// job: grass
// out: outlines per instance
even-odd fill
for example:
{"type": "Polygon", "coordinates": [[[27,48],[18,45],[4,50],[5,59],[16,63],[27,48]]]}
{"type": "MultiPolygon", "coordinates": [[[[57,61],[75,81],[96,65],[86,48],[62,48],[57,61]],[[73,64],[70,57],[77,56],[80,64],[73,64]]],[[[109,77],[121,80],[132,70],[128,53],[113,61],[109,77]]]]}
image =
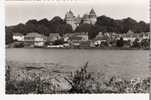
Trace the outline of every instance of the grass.
{"type": "Polygon", "coordinates": [[[149,93],[150,85],[150,78],[144,79],[143,80],[138,78],[139,79],[133,79],[129,80],[121,79],[120,77],[114,76],[108,79],[107,80],[103,78],[105,75],[99,73],[97,76],[92,73],[87,71],[88,65],[88,63],[86,63],[83,67],[67,76],[64,76],[63,78],[66,83],[68,83],[69,88],[67,90],[63,89],[61,84],[61,80],[56,78],[51,77],[47,79],[43,79],[42,76],[42,74],[37,74],[33,73],[31,74],[29,79],[29,74],[25,75],[23,79],[21,80],[17,80],[17,78],[12,80],[10,77],[11,69],[9,66],[7,66],[6,71],[6,94],[47,94],[66,93],[149,93]],[[55,79],[55,83],[54,81],[55,79]]]}

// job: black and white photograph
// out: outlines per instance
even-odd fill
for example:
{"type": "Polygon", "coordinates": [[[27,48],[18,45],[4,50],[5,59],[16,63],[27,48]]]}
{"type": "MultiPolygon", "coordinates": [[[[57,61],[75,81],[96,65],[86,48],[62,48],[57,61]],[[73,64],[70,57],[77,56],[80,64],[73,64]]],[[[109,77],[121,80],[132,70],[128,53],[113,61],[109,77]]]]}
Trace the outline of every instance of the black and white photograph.
{"type": "Polygon", "coordinates": [[[70,2],[73,0],[62,2],[49,2],[49,0],[44,2],[36,1],[32,2],[29,0],[25,1],[23,0],[5,0],[5,48],[6,52],[5,63],[5,94],[119,94],[142,93],[150,93],[150,78],[149,61],[150,39],[150,31],[149,0],[87,0],[70,2]]]}

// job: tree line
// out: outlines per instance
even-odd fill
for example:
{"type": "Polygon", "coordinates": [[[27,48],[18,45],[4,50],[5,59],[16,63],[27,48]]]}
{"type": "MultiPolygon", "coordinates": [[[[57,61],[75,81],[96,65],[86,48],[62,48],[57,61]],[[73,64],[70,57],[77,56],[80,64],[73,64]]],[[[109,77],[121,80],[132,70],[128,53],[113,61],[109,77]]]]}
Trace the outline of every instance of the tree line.
{"type": "Polygon", "coordinates": [[[116,20],[112,18],[108,17],[104,15],[102,16],[97,17],[97,21],[95,25],[86,24],[80,23],[80,25],[74,30],[73,30],[71,25],[67,24],[63,19],[58,16],[56,16],[50,20],[49,20],[45,18],[41,20],[38,21],[35,19],[30,20],[25,23],[26,24],[21,23],[17,25],[13,26],[7,26],[5,27],[6,33],[6,43],[8,43],[12,42],[12,34],[17,32],[21,33],[25,35],[28,33],[33,32],[37,32],[44,35],[49,36],[49,34],[54,33],[60,33],[60,35],[67,34],[65,33],[83,32],[88,32],[89,38],[91,39],[95,37],[98,33],[99,32],[113,32],[121,34],[124,33],[128,32],[128,30],[132,30],[134,32],[138,33],[145,32],[149,32],[149,23],[145,23],[144,21],[137,22],[137,21],[129,17],[124,19],[118,20],[116,20]]]}

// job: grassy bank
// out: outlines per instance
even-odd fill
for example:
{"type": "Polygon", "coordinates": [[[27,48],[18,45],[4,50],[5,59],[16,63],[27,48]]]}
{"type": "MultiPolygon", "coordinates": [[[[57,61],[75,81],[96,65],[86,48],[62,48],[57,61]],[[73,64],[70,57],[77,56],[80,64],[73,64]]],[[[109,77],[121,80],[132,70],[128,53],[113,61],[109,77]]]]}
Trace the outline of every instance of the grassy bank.
{"type": "Polygon", "coordinates": [[[12,78],[12,72],[11,65],[7,64],[6,69],[6,94],[47,94],[66,93],[149,93],[150,85],[150,78],[142,79],[136,78],[138,79],[129,79],[131,80],[121,79],[121,78],[117,76],[113,76],[109,78],[106,79],[104,74],[100,73],[96,73],[88,72],[87,67],[88,69],[88,63],[87,63],[79,69],[73,72],[66,73],[60,72],[62,73],[54,72],[49,72],[48,70],[44,70],[43,67],[39,67],[29,66],[19,71],[12,78]]]}

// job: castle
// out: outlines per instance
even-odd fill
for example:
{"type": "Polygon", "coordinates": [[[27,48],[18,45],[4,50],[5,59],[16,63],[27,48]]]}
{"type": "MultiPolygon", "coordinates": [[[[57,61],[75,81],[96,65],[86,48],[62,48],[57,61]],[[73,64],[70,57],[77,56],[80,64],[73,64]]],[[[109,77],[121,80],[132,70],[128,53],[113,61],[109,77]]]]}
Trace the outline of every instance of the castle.
{"type": "Polygon", "coordinates": [[[74,31],[78,25],[79,26],[80,23],[86,24],[85,23],[94,25],[96,23],[97,19],[96,13],[95,12],[93,8],[92,8],[90,12],[88,13],[90,14],[84,14],[82,18],[81,18],[79,14],[76,18],[74,15],[72,11],[70,10],[66,13],[65,17],[65,21],[66,23],[71,25],[74,31]]]}

